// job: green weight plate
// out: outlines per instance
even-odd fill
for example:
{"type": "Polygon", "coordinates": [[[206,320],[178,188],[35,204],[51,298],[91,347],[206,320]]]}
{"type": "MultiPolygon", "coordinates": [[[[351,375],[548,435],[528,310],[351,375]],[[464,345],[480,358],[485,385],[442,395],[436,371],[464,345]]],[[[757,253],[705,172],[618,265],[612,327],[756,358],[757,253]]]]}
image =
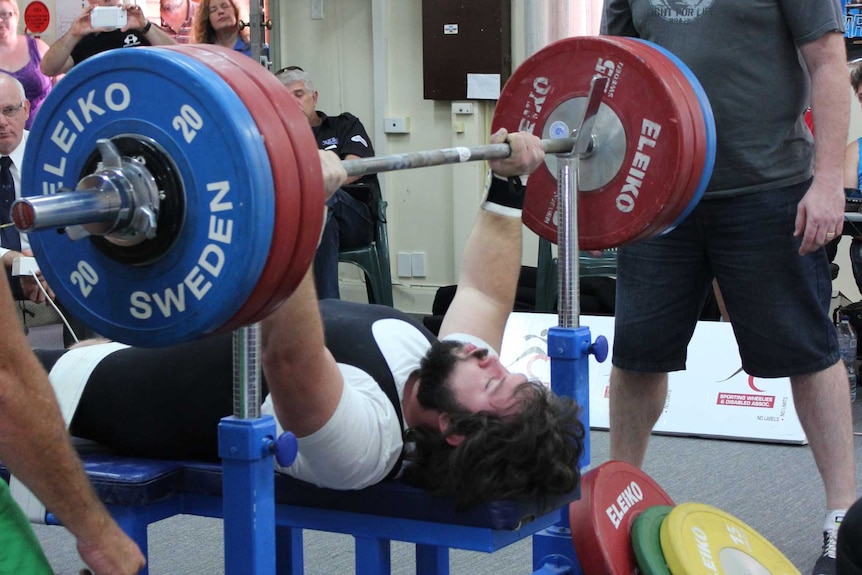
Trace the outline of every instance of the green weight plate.
{"type": "Polygon", "coordinates": [[[631,530],[631,540],[638,567],[644,575],[670,575],[661,546],[660,535],[661,524],[673,508],[672,506],[662,505],[648,508],[634,519],[631,530]]]}

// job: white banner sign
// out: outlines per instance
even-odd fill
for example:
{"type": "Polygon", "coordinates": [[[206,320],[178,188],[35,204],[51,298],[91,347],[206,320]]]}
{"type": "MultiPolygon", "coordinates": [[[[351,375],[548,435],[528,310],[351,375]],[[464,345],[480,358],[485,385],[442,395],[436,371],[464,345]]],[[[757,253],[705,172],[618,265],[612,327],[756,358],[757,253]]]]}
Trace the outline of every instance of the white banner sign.
{"type": "MultiPolygon", "coordinates": [[[[730,323],[703,321],[698,323],[688,349],[687,370],[669,374],[667,398],[663,412],[653,430],[657,433],[805,444],[806,440],[795,410],[788,378],[764,379],[751,376],[742,371],[737,345],[730,323]]],[[[510,370],[523,373],[548,383],[550,379],[550,361],[547,355],[547,329],[558,324],[557,315],[513,312],[507,324],[500,358],[510,370]]],[[[589,358],[590,399],[590,424],[593,429],[609,429],[608,394],[611,358],[600,364],[592,354],[589,358]]],[[[593,341],[599,334],[606,337],[612,350],[614,322],[612,317],[581,316],[581,325],[589,328],[593,341]]]]}

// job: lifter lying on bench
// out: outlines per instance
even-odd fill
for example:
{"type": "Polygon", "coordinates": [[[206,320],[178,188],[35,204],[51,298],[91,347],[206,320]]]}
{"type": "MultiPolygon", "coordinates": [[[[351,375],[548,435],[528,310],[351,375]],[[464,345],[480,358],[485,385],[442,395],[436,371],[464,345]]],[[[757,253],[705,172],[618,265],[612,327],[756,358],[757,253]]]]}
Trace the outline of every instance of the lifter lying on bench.
{"type": "MultiPolygon", "coordinates": [[[[316,485],[338,489],[359,489],[400,474],[411,483],[455,498],[456,505],[464,506],[490,500],[571,492],[579,480],[577,462],[583,449],[584,430],[575,404],[521,375],[508,372],[497,356],[507,318],[512,310],[521,261],[523,187],[511,177],[532,172],[545,158],[539,139],[531,135],[501,131],[491,136],[492,143],[508,141],[513,151],[508,159],[491,161],[493,180],[465,248],[458,290],[441,326],[439,341],[407,315],[387,307],[330,300],[318,304],[310,272],[289,299],[261,324],[263,374],[269,393],[262,410],[275,416],[279,428],[293,431],[299,439],[299,454],[293,466],[280,471],[316,485]]],[[[85,385],[69,431],[74,435],[96,441],[126,455],[158,458],[217,459],[217,423],[232,410],[232,347],[230,333],[163,349],[143,349],[103,343],[67,351],[39,353],[59,395],[75,392],[76,381],[85,385]]],[[[346,174],[332,153],[321,153],[327,189],[338,189],[346,174]]]]}

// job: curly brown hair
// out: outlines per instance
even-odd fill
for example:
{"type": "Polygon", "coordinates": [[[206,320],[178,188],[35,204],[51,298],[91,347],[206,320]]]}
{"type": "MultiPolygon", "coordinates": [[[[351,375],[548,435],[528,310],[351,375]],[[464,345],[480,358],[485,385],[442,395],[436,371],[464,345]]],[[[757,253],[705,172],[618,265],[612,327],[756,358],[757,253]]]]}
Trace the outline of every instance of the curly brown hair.
{"type": "Polygon", "coordinates": [[[432,398],[426,397],[424,403],[433,403],[450,415],[449,426],[444,433],[427,429],[411,429],[407,436],[408,446],[403,480],[439,495],[451,496],[458,509],[492,500],[530,498],[568,493],[576,487],[580,478],[578,462],[584,451],[585,428],[579,418],[579,407],[572,399],[557,396],[540,383],[529,381],[519,385],[514,394],[519,407],[516,413],[503,416],[487,412],[471,413],[458,406],[445,384],[457,360],[452,352],[460,346],[451,342],[441,342],[435,345],[423,361],[418,373],[423,387],[436,389],[432,398]],[[465,438],[454,447],[446,441],[453,434],[465,438]]]}
{"type": "Polygon", "coordinates": [[[858,91],[859,87],[862,82],[862,58],[853,62],[852,65],[850,76],[851,85],[854,91],[858,91]]]}
{"type": "MultiPolygon", "coordinates": [[[[193,24],[189,39],[189,43],[208,44],[216,44],[216,33],[210,22],[210,6],[213,1],[219,2],[222,0],[201,0],[199,4],[197,12],[193,19],[193,24]]],[[[227,0],[233,8],[234,15],[238,26],[241,19],[240,9],[235,0],[227,0]]],[[[247,26],[238,32],[240,36],[246,43],[250,43],[250,28],[247,26]]]]}

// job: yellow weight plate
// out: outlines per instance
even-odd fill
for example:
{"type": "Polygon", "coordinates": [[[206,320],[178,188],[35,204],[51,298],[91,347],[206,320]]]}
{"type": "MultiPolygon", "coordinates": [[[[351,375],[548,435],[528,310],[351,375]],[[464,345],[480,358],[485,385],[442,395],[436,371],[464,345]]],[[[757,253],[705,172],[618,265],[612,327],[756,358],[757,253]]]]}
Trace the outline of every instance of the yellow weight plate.
{"type": "Polygon", "coordinates": [[[661,546],[671,575],[801,575],[788,559],[767,540],[747,524],[727,513],[709,505],[696,503],[685,503],[676,506],[668,515],[662,524],[660,532],[661,546]]]}

